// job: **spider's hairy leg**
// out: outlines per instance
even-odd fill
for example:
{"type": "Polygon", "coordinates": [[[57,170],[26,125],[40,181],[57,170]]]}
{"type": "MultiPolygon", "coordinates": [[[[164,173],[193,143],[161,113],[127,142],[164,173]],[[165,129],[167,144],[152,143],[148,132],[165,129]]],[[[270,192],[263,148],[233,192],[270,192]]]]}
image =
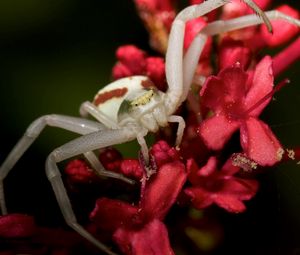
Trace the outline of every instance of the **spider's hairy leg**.
{"type": "Polygon", "coordinates": [[[265,13],[265,12],[260,9],[260,8],[254,1],[250,0],[241,0],[246,4],[261,18],[265,24],[269,32],[272,33],[273,31],[272,25],[269,18],[268,17],[265,13]]]}

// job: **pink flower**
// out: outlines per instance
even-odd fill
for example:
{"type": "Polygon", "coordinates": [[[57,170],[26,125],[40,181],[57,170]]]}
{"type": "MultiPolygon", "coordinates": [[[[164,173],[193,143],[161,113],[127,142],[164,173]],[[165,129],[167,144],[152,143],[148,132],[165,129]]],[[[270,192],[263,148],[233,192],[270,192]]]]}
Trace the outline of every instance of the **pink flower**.
{"type": "Polygon", "coordinates": [[[207,107],[213,110],[214,115],[201,123],[198,130],[201,137],[209,148],[215,150],[220,150],[236,130],[240,129],[240,138],[243,149],[247,156],[262,166],[271,166],[278,162],[280,158],[281,145],[267,124],[257,118],[271,99],[273,88],[272,59],[267,56],[260,61],[257,65],[254,72],[253,77],[241,69],[239,64],[221,70],[218,76],[212,76],[207,79],[200,93],[202,97],[202,103],[207,107]]]}
{"type": "Polygon", "coordinates": [[[185,166],[178,160],[170,161],[171,157],[167,155],[172,155],[170,147],[166,148],[163,142],[154,150],[156,155],[161,154],[159,162],[162,162],[162,158],[170,160],[159,167],[157,173],[147,180],[144,186],[142,184],[141,196],[138,205],[132,205],[122,201],[105,198],[98,199],[95,207],[90,216],[92,222],[101,229],[111,232],[114,240],[125,254],[155,254],[157,255],[174,254],[169,243],[167,230],[162,221],[172,205],[173,205],[186,179],[185,166]],[[159,153],[159,146],[162,150],[159,153]],[[164,150],[166,155],[162,155],[164,150]]]}
{"type": "Polygon", "coordinates": [[[219,206],[230,212],[237,213],[245,211],[246,207],[242,201],[251,199],[256,194],[258,187],[258,182],[255,180],[247,180],[233,176],[239,171],[239,168],[232,165],[230,158],[220,170],[217,169],[217,161],[215,157],[210,157],[206,165],[199,169],[193,158],[187,162],[188,180],[191,182],[192,186],[185,189],[185,194],[189,196],[194,207],[198,209],[202,209],[214,204],[219,206]]]}

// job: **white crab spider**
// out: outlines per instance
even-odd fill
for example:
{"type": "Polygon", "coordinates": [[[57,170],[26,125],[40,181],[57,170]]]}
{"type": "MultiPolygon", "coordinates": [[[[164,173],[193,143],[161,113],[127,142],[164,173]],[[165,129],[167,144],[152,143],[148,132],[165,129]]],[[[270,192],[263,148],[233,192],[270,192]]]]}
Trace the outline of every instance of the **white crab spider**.
{"type": "MultiPolygon", "coordinates": [[[[48,115],[40,117],[29,126],[24,135],[14,147],[0,168],[0,204],[2,213],[7,214],[4,196],[3,181],[14,165],[47,125],[61,128],[83,135],[55,149],[48,157],[46,161],[46,174],[53,188],[57,200],[63,215],[68,225],[100,249],[109,254],[115,254],[78,224],[60,174],[57,163],[80,154],[84,155],[99,175],[114,177],[129,182],[130,180],[120,175],[106,171],[92,151],[97,149],[137,139],[140,145],[144,158],[148,161],[148,148],[144,139],[145,135],[150,131],[155,132],[161,127],[165,126],[170,122],[178,122],[176,145],[180,144],[182,137],[185,123],[181,116],[172,115],[187,96],[199,58],[208,36],[226,32],[262,23],[263,22],[257,15],[249,15],[226,21],[216,21],[209,24],[196,36],[187,52],[183,55],[183,44],[185,24],[186,21],[203,15],[226,4],[227,0],[209,0],[199,5],[189,6],[178,14],[173,23],[170,34],[166,57],[166,76],[169,87],[166,93],[156,90],[151,81],[146,76],[134,76],[115,81],[99,91],[92,102],[84,102],[80,109],[81,115],[91,114],[97,121],[93,121],[85,119],[60,115],[48,115]]],[[[300,21],[276,11],[265,12],[268,19],[284,19],[300,27],[300,21]]]]}

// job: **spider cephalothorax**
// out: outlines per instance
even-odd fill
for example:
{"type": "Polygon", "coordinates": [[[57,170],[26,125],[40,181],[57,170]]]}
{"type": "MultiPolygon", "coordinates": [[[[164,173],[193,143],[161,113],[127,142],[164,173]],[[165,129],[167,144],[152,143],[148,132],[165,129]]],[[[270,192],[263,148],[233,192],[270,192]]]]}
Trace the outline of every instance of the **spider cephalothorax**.
{"type": "Polygon", "coordinates": [[[128,123],[137,122],[142,126],[151,131],[156,132],[160,126],[165,126],[168,124],[164,107],[164,93],[158,90],[157,89],[154,84],[148,77],[142,76],[131,76],[133,77],[124,78],[116,81],[108,85],[97,93],[94,99],[93,103],[103,115],[103,119],[98,121],[100,121],[109,128],[113,128],[117,125],[122,126],[126,126],[128,123]]]}

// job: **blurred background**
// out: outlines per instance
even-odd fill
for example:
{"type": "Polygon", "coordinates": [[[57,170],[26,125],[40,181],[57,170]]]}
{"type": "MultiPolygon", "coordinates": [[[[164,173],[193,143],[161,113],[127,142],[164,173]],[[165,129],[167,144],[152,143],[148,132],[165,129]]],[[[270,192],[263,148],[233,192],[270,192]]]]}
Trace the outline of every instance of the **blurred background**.
{"type": "MultiPolygon", "coordinates": [[[[96,0],[85,1],[80,0],[1,0],[0,5],[0,128],[1,133],[0,146],[0,163],[33,120],[44,114],[55,113],[77,116],[80,104],[86,100],[92,100],[96,92],[103,86],[111,81],[111,69],[115,62],[115,51],[118,46],[125,44],[134,44],[143,49],[149,50],[147,33],[135,12],[133,1],[127,0],[104,1],[96,0]]],[[[300,254],[300,166],[293,162],[268,170],[261,178],[261,189],[257,196],[248,203],[248,211],[240,215],[230,215],[222,211],[218,216],[220,224],[224,227],[224,238],[219,248],[203,254],[223,254],[227,252],[234,254],[300,254]]],[[[76,136],[62,130],[47,128],[5,181],[10,212],[22,212],[35,215],[42,214],[40,221],[52,223],[61,218],[58,210],[48,210],[52,204],[56,207],[51,188],[44,175],[44,162],[48,154],[56,147],[68,141],[76,136]],[[45,199],[39,199],[42,193],[45,199]]],[[[300,146],[300,80],[299,71],[300,65],[299,61],[280,77],[291,79],[291,84],[275,95],[276,100],[269,105],[263,116],[286,147],[300,146]]],[[[299,9],[299,2],[292,0],[288,1],[275,1],[275,5],[286,3],[299,9]]],[[[138,148],[132,145],[130,150],[123,150],[126,156],[135,156],[138,148]]]]}

